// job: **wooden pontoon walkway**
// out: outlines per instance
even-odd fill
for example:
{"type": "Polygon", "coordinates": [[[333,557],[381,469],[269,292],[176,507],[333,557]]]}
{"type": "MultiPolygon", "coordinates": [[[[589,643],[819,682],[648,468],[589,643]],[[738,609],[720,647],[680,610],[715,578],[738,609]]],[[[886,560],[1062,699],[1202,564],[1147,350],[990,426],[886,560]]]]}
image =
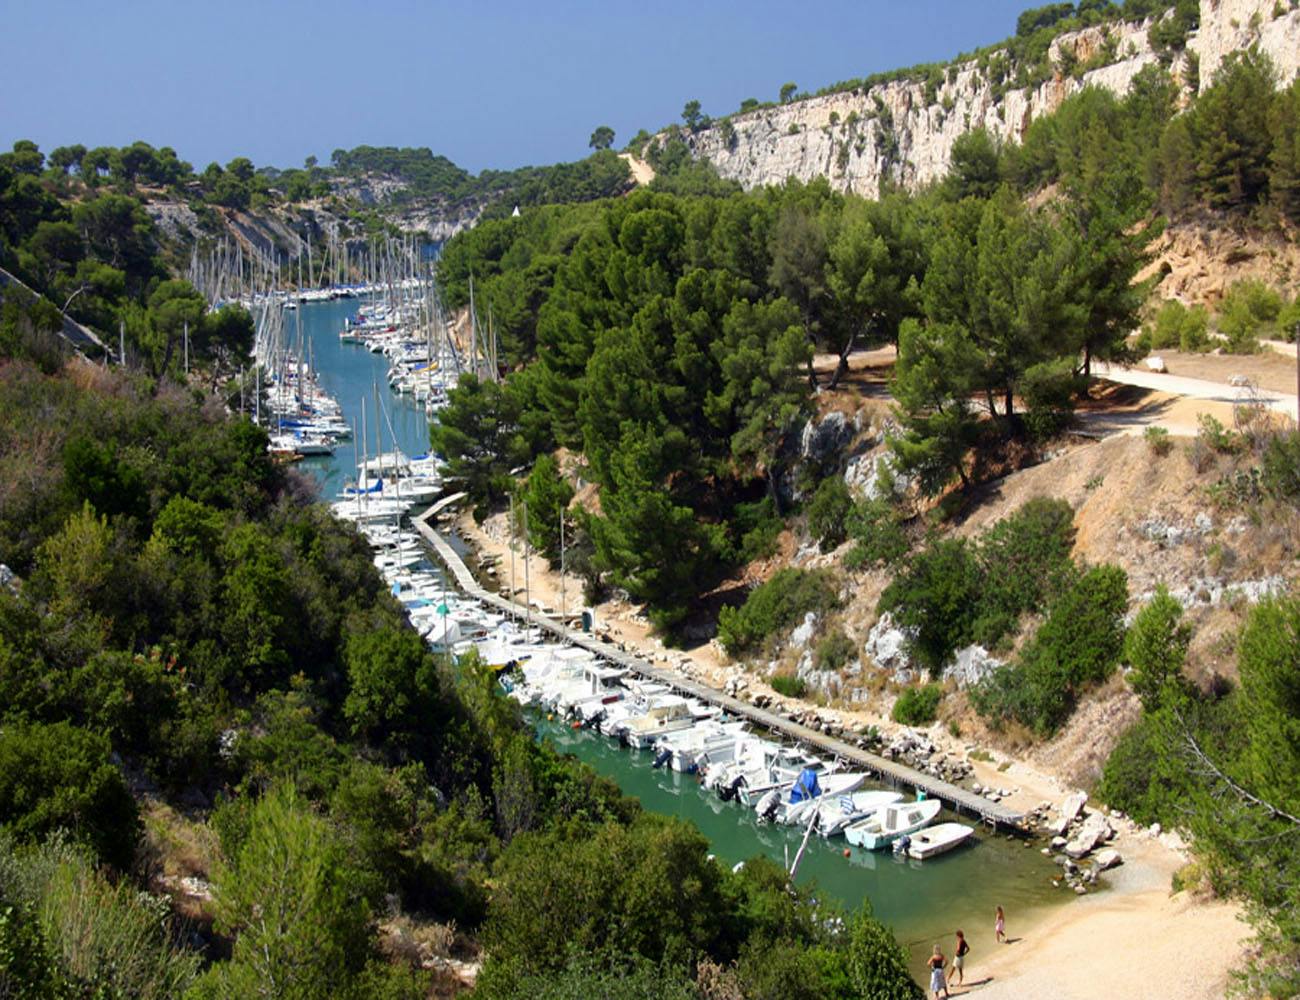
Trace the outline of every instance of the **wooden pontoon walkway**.
{"type": "Polygon", "coordinates": [[[870,770],[886,782],[924,791],[928,797],[940,799],[958,812],[973,815],[994,826],[1009,829],[1022,829],[1023,814],[901,763],[874,754],[789,719],[740,700],[701,683],[662,670],[612,644],[570,628],[536,611],[482,588],[458,554],[428,522],[464,497],[460,492],[440,500],[413,522],[454,576],[460,588],[473,598],[512,614],[530,616],[533,623],[572,645],[582,647],[639,675],[667,685],[690,696],[715,705],[733,715],[870,770]]]}

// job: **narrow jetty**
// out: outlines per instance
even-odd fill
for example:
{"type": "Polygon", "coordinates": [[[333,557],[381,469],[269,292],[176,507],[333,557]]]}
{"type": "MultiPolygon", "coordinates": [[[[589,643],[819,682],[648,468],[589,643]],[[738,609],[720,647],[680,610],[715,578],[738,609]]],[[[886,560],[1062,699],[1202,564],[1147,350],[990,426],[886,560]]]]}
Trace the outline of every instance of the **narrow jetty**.
{"type": "Polygon", "coordinates": [[[991,826],[1012,831],[1024,831],[1024,815],[950,783],[893,760],[872,753],[774,713],[745,702],[696,681],[662,670],[614,645],[568,627],[533,609],[483,589],[458,554],[429,522],[465,496],[458,492],[439,501],[413,522],[467,595],[509,613],[529,616],[534,624],[568,643],[586,649],[638,675],[669,686],[685,694],[720,707],[728,713],[868,769],[888,783],[922,790],[927,797],[939,799],[959,813],[976,816],[991,826]]]}

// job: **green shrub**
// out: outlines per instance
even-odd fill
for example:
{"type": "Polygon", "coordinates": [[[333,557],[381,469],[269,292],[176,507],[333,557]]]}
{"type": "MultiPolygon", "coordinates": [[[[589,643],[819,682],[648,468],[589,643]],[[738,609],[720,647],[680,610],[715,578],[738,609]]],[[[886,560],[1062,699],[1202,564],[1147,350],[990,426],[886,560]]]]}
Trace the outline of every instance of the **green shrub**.
{"type": "MultiPolygon", "coordinates": [[[[55,998],[109,998],[126,997],[159,1000],[182,995],[199,970],[198,954],[177,946],[181,928],[171,914],[167,899],[142,892],[127,878],[112,883],[100,872],[97,860],[84,848],[55,837],[38,846],[18,849],[12,841],[0,836],[0,996],[55,998]],[[4,989],[12,960],[42,962],[35,935],[39,935],[47,961],[44,968],[27,970],[44,979],[47,988],[14,994],[4,989]],[[6,896],[23,927],[16,928],[22,953],[15,956],[6,950],[6,896]]],[[[25,982],[30,989],[39,978],[25,982]]]]}
{"type": "Polygon", "coordinates": [[[723,608],[719,616],[718,638],[729,652],[734,653],[754,647],[778,631],[794,624],[809,611],[830,609],[837,606],[838,600],[830,575],[824,570],[811,571],[793,568],[779,570],[770,580],[751,591],[741,608],[723,608]]]}
{"type": "Polygon", "coordinates": [[[890,613],[899,624],[913,632],[908,648],[912,656],[936,676],[952,651],[970,641],[984,583],[975,550],[962,539],[939,540],[912,556],[904,569],[885,589],[878,604],[878,611],[890,613]]]}
{"type": "MultiPolygon", "coordinates": [[[[554,565],[558,565],[560,548],[560,520],[563,515],[568,522],[567,509],[574,496],[573,487],[561,474],[555,459],[549,454],[543,453],[537,459],[528,477],[520,482],[515,490],[518,515],[521,527],[523,522],[523,504],[527,505],[527,524],[528,538],[534,550],[542,554],[554,565]]],[[[567,523],[565,530],[572,539],[572,523],[567,523]]]]}
{"type": "Polygon", "coordinates": [[[610,950],[584,954],[570,950],[568,962],[563,969],[542,974],[511,975],[511,969],[492,966],[486,977],[479,980],[473,995],[481,1000],[583,1000],[594,997],[616,997],[628,1000],[698,1000],[699,995],[694,984],[684,971],[650,962],[634,954],[623,954],[610,950]]]}
{"type": "Polygon", "coordinates": [[[1271,436],[1264,449],[1261,466],[1261,480],[1264,490],[1273,497],[1292,504],[1300,504],[1300,432],[1287,431],[1271,436]]]}
{"type": "Polygon", "coordinates": [[[853,508],[853,500],[843,479],[837,476],[830,476],[820,483],[808,507],[808,527],[810,535],[817,540],[823,552],[832,550],[845,540],[847,528],[847,520],[853,508]]]}
{"type": "Polygon", "coordinates": [[[0,895],[0,996],[13,1000],[70,1000],[76,994],[65,980],[35,919],[18,907],[6,904],[0,895]]]}
{"type": "Polygon", "coordinates": [[[853,569],[865,566],[892,565],[906,555],[910,548],[910,540],[896,508],[882,497],[855,504],[847,519],[847,531],[857,543],[844,558],[845,567],[853,569]]]}
{"type": "Polygon", "coordinates": [[[1220,454],[1234,454],[1243,449],[1244,441],[1240,434],[1228,429],[1212,415],[1203,413],[1198,416],[1199,431],[1196,439],[1210,450],[1220,454]]]}
{"type": "Polygon", "coordinates": [[[903,571],[888,585],[878,604],[878,611],[891,613],[899,624],[912,630],[910,653],[936,676],[952,652],[974,641],[992,647],[1016,629],[1021,614],[1041,609],[1064,586],[1071,569],[1069,556],[1074,540],[1073,511],[1065,501],[1035,498],[992,527],[976,545],[957,538],[938,541],[909,558],[903,571]]]}
{"type": "Polygon", "coordinates": [[[1277,319],[1277,329],[1279,338],[1292,343],[1296,341],[1297,330],[1300,330],[1300,294],[1297,297],[1286,303],[1282,308],[1277,319]]]}
{"type": "Polygon", "coordinates": [[[1226,349],[1231,353],[1255,353],[1259,350],[1258,336],[1274,336],[1279,332],[1278,323],[1285,304],[1282,296],[1277,290],[1256,279],[1244,279],[1233,283],[1227,290],[1219,308],[1217,320],[1218,329],[1227,339],[1226,349]]]}
{"type": "Polygon", "coordinates": [[[1066,429],[1073,419],[1074,399],[1085,387],[1085,381],[1074,373],[1074,358],[1062,358],[1031,366],[1024,373],[1021,390],[1026,406],[1025,423],[1032,436],[1039,441],[1051,438],[1066,429]]]}
{"type": "Polygon", "coordinates": [[[1144,432],[1144,437],[1150,449],[1155,455],[1163,457],[1171,452],[1173,445],[1168,430],[1162,427],[1154,426],[1148,426],[1144,432]]]}
{"type": "Polygon", "coordinates": [[[21,841],[36,842],[63,828],[93,847],[99,858],[125,871],[133,859],[139,824],[136,806],[118,769],[110,761],[110,746],[106,738],[62,722],[51,725],[6,724],[0,732],[0,826],[7,828],[21,841]]]}
{"type": "Polygon", "coordinates": [[[807,685],[802,679],[793,674],[784,673],[772,676],[769,681],[771,687],[778,693],[787,697],[800,698],[804,696],[807,690],[807,685]]]}
{"type": "Polygon", "coordinates": [[[1106,565],[1089,569],[1053,604],[1049,616],[1014,664],[1001,667],[972,690],[972,701],[977,710],[994,724],[1016,720],[1042,736],[1051,735],[1069,716],[1081,692],[1106,679],[1118,661],[1123,647],[1124,633],[1123,618],[1128,602],[1126,573],[1118,567],[1106,565]]]}
{"type": "Polygon", "coordinates": [[[943,693],[942,685],[931,683],[918,688],[910,688],[902,693],[894,705],[891,716],[895,722],[908,725],[919,725],[931,722],[936,718],[937,708],[943,693]]]}
{"type": "Polygon", "coordinates": [[[736,504],[731,521],[732,537],[738,539],[735,549],[735,561],[742,565],[774,554],[783,523],[771,498],[765,497],[759,502],[736,504]]]}
{"type": "Polygon", "coordinates": [[[837,671],[846,665],[857,653],[857,646],[841,629],[837,629],[817,643],[814,661],[818,669],[837,671]]]}
{"type": "Polygon", "coordinates": [[[1156,708],[1167,684],[1182,682],[1181,672],[1192,633],[1190,625],[1182,622],[1183,608],[1163,584],[1158,587],[1154,597],[1136,616],[1125,638],[1124,657],[1133,669],[1128,677],[1129,685],[1140,698],[1148,712],[1156,708]]]}
{"type": "Polygon", "coordinates": [[[1161,734],[1157,730],[1160,721],[1146,715],[1124,732],[1106,760],[1097,790],[1098,796],[1113,808],[1122,810],[1143,825],[1169,820],[1178,794],[1171,783],[1156,779],[1151,765],[1164,750],[1161,734]]]}
{"type": "Polygon", "coordinates": [[[986,531],[980,542],[980,561],[984,578],[979,611],[973,627],[975,640],[987,646],[993,646],[1008,632],[1013,631],[1021,614],[1041,610],[1065,585],[1072,569],[1070,555],[1074,542],[1073,511],[1068,502],[1058,499],[1034,498],[986,531]]]}
{"type": "Polygon", "coordinates": [[[1208,332],[1209,315],[1204,306],[1196,305],[1189,308],[1177,300],[1167,300],[1161,304],[1152,322],[1143,329],[1143,345],[1155,350],[1168,349],[1177,349],[1189,352],[1209,351],[1211,343],[1208,332]]]}

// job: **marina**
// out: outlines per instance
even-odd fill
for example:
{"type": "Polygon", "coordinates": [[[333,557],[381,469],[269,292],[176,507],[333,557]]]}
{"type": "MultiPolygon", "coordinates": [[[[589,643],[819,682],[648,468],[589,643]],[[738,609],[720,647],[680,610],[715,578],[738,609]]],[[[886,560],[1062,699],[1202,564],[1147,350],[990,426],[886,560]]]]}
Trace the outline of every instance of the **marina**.
{"type": "MultiPolygon", "coordinates": [[[[539,736],[590,765],[651,811],[688,820],[704,833],[721,862],[734,866],[759,853],[795,870],[798,883],[815,886],[827,902],[852,912],[867,901],[909,948],[918,970],[934,934],[947,933],[954,919],[973,925],[997,904],[1026,915],[1063,899],[1052,883],[1058,869],[1019,837],[1020,814],[904,765],[674,674],[523,603],[509,600],[482,587],[466,565],[470,555],[458,535],[437,526],[465,501],[460,494],[383,508],[376,497],[354,495],[337,501],[336,510],[354,521],[373,547],[376,566],[433,652],[455,656],[475,647],[488,662],[500,663],[511,657],[555,658],[590,665],[575,681],[556,680],[539,702],[524,710],[539,736]],[[912,802],[919,791],[931,820],[944,820],[970,832],[953,851],[923,862],[902,849],[869,850],[847,844],[843,829],[870,817],[886,804],[912,802]],[[784,747],[784,777],[724,799],[704,775],[709,755],[741,755],[774,745],[784,747]],[[609,709],[630,683],[659,702],[658,720],[637,737],[630,717],[588,722],[609,709]],[[786,801],[805,764],[823,765],[815,807],[786,801]],[[953,879],[965,886],[958,899],[948,892],[953,879]],[[742,733],[752,751],[740,748],[742,733]],[[355,518],[358,508],[374,515],[355,518]]],[[[383,384],[388,363],[382,355],[338,335],[353,304],[343,301],[305,304],[300,310],[305,342],[312,351],[320,386],[340,400],[344,419],[356,420],[362,407],[375,408],[376,392],[394,427],[382,436],[385,463],[420,454],[428,438],[425,406],[383,384]]],[[[327,496],[340,492],[377,461],[374,431],[340,443],[334,453],[301,462],[327,496]]]]}
{"type": "Polygon", "coordinates": [[[666,672],[616,646],[485,590],[479,585],[464,562],[442,535],[429,524],[433,518],[463,498],[458,494],[441,500],[413,522],[452,574],[461,590],[482,602],[509,614],[526,615],[535,625],[567,643],[583,648],[640,676],[668,686],[725,710],[729,714],[749,721],[834,756],[867,768],[886,782],[922,792],[949,805],[958,812],[973,816],[995,827],[1018,831],[1024,820],[1023,814],[932,776],[847,743],[768,710],[763,709],[696,682],[666,672]]]}

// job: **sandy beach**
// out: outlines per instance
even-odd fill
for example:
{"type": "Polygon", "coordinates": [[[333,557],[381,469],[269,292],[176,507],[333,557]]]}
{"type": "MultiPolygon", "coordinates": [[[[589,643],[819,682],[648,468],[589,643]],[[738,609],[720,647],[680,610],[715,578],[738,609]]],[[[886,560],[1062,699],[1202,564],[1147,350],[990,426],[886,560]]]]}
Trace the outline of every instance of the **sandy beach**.
{"type": "MultiPolygon", "coordinates": [[[[995,944],[992,926],[966,929],[971,948],[966,985],[951,992],[994,1000],[1043,996],[1061,1000],[1142,1000],[1155,996],[1174,996],[1188,1000],[1221,1000],[1226,994],[1229,971],[1240,962],[1249,931],[1236,905],[1171,891],[1172,874],[1188,860],[1176,835],[1156,836],[1126,820],[1116,819],[1117,836],[1110,845],[1120,851],[1125,863],[1102,876],[1105,888],[1035,915],[1027,926],[1018,923],[1013,912],[1006,916],[1011,945],[995,944]]],[[[720,688],[740,671],[712,642],[688,651],[666,649],[637,610],[617,601],[596,607],[598,624],[612,640],[661,666],[720,688]]],[[[973,760],[976,781],[1008,790],[1007,805],[1028,810],[1047,800],[1057,805],[1075,789],[1045,769],[994,751],[988,760],[973,760]]],[[[498,558],[496,578],[503,593],[511,589],[507,518],[497,514],[478,526],[467,511],[455,519],[456,530],[483,556],[498,558]]],[[[528,566],[529,595],[535,607],[561,608],[560,576],[535,555],[528,566]]],[[[875,724],[886,734],[901,727],[871,710],[818,709],[819,713],[853,726],[875,724]]],[[[936,725],[924,733],[945,752],[965,756],[967,744],[936,725]]],[[[570,614],[583,607],[581,580],[571,576],[564,582],[564,605],[570,614]]],[[[522,541],[515,552],[516,600],[524,602],[524,563],[522,541]]],[[[751,688],[773,694],[757,676],[746,675],[751,688]]],[[[951,941],[940,941],[951,958],[951,941]]]]}

